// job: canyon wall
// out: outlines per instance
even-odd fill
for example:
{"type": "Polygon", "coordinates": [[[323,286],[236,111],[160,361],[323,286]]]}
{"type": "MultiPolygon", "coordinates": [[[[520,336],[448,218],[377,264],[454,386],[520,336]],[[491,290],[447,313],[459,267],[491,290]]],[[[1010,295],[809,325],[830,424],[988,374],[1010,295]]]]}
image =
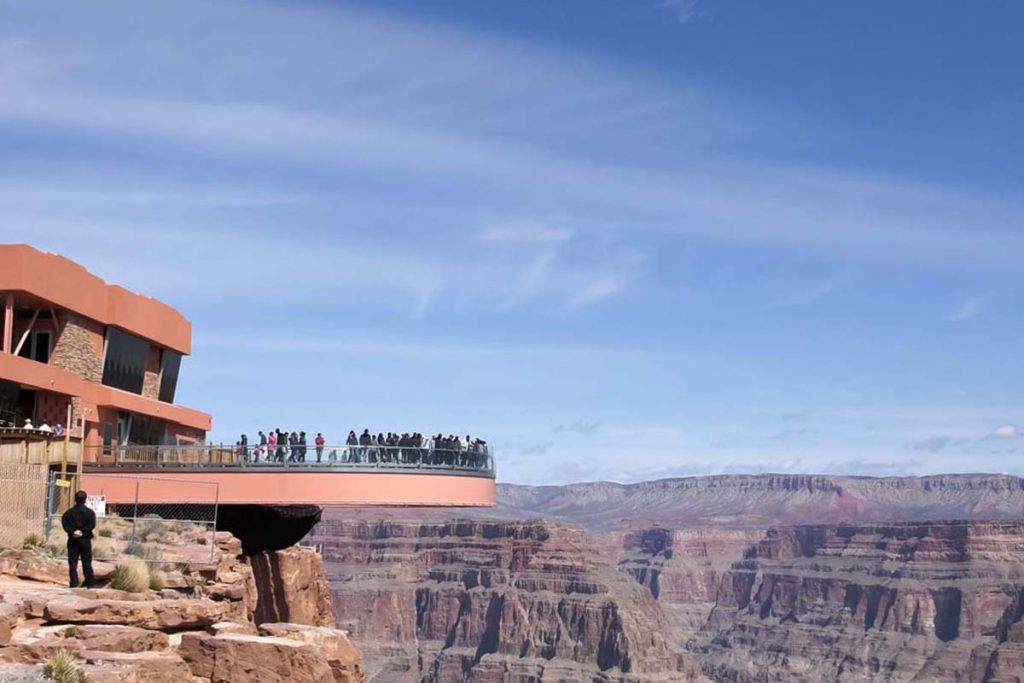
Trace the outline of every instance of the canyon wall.
{"type": "Polygon", "coordinates": [[[474,518],[455,521],[447,511],[339,510],[327,512],[309,540],[321,545],[339,626],[350,630],[363,649],[370,682],[538,681],[1024,681],[1024,490],[1018,477],[978,475],[877,479],[765,475],[758,477],[709,477],[632,485],[594,484],[541,488],[501,486],[496,510],[454,512],[474,518]]]}
{"type": "Polygon", "coordinates": [[[349,630],[364,653],[368,681],[496,682],[514,680],[639,682],[675,680],[685,653],[670,643],[671,625],[648,590],[593,552],[582,530],[540,522],[496,522],[468,521],[430,524],[390,521],[376,523],[327,519],[318,525],[311,540],[322,546],[322,555],[332,582],[333,604],[339,627],[349,630]]]}
{"type": "Polygon", "coordinates": [[[665,534],[661,529],[633,534],[620,567],[655,592],[682,634],[703,673],[714,681],[1005,681],[1007,662],[1020,662],[1021,599],[1024,582],[1024,522],[939,522],[872,525],[824,525],[772,528],[738,555],[728,542],[715,546],[705,537],[696,543],[691,532],[665,534]]]}

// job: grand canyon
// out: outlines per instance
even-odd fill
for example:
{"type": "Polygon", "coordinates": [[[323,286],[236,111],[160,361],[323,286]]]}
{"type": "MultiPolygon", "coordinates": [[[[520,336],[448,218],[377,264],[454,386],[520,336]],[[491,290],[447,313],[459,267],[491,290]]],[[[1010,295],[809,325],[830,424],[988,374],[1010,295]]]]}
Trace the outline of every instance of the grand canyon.
{"type": "Polygon", "coordinates": [[[367,680],[377,682],[599,681],[603,683],[653,683],[663,681],[950,681],[1007,683],[1024,679],[1024,480],[1011,475],[961,475],[897,478],[773,475],[697,477],[632,484],[593,483],[539,487],[499,484],[499,504],[492,510],[425,511],[388,509],[328,510],[307,541],[320,549],[329,580],[335,618],[361,647],[367,680]]]}

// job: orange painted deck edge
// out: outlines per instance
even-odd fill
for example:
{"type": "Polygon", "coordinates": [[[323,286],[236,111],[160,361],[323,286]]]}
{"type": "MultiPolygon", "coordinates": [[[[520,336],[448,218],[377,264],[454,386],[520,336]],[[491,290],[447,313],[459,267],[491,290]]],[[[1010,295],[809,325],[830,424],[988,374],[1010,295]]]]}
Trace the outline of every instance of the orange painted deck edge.
{"type": "Polygon", "coordinates": [[[213,482],[219,485],[217,499],[220,504],[313,504],[325,507],[364,506],[430,506],[489,507],[494,505],[495,482],[492,478],[455,475],[400,473],[314,472],[153,472],[135,475],[120,475],[86,471],[81,475],[80,487],[91,494],[104,494],[108,503],[134,503],[138,483],[139,503],[213,503],[213,487],[183,482],[213,482]]]}
{"type": "Polygon", "coordinates": [[[188,355],[191,351],[191,323],[172,307],[155,299],[135,293],[116,285],[111,285],[73,261],[59,255],[40,251],[26,244],[1,244],[0,249],[0,291],[22,291],[46,300],[58,306],[104,324],[118,327],[163,346],[188,355]]]}

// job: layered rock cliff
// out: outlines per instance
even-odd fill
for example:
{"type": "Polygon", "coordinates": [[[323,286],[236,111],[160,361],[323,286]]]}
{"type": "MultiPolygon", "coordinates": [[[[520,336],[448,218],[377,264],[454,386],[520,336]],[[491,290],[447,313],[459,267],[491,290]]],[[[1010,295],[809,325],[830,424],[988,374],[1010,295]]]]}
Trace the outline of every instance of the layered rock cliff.
{"type": "Polygon", "coordinates": [[[368,678],[375,681],[488,682],[516,680],[637,682],[675,680],[684,653],[670,644],[670,624],[647,589],[593,553],[582,531],[542,522],[504,523],[469,521],[434,524],[406,522],[359,523],[335,519],[321,522],[310,540],[321,545],[325,564],[331,577],[334,608],[340,626],[348,629],[364,651],[368,678]]]}
{"type": "Polygon", "coordinates": [[[811,526],[771,529],[722,575],[714,588],[713,609],[690,643],[706,674],[719,681],[977,681],[1006,680],[998,672],[1001,660],[1020,655],[1015,635],[1021,625],[1021,596],[1024,589],[1024,522],[942,522],[875,525],[811,526]]]}
{"type": "Polygon", "coordinates": [[[538,488],[502,486],[496,510],[457,512],[477,519],[452,522],[449,512],[329,511],[310,539],[322,545],[337,616],[366,648],[369,679],[376,682],[698,680],[729,681],[1024,681],[1024,488],[1019,477],[977,475],[881,479],[766,475],[747,477],[707,477],[632,485],[596,484],[538,488]],[[539,513],[559,522],[524,519],[539,513]]]}
{"type": "Polygon", "coordinates": [[[565,521],[602,531],[656,525],[674,528],[730,527],[763,529],[780,524],[908,521],[951,519],[1020,519],[1024,514],[1024,479],[1012,475],[962,474],[888,478],[766,474],[762,475],[728,475],[667,479],[626,485],[604,482],[539,487],[499,484],[497,491],[498,504],[492,515],[508,518],[542,518],[565,521]]]}

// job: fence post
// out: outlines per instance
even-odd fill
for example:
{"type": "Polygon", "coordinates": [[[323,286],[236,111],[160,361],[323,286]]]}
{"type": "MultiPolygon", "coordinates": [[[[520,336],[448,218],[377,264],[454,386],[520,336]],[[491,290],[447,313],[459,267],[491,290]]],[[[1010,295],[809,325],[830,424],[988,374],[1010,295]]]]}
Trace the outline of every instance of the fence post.
{"type": "Polygon", "coordinates": [[[54,473],[48,473],[46,486],[45,499],[44,526],[44,542],[48,544],[50,536],[51,518],[52,513],[51,511],[53,492],[54,487],[53,482],[54,473]]]}
{"type": "Polygon", "coordinates": [[[213,562],[215,555],[216,532],[216,528],[218,516],[219,502],[219,482],[215,484],[215,494],[213,516],[213,524],[212,524],[210,544],[211,548],[211,553],[210,562],[213,562]]]}
{"type": "Polygon", "coordinates": [[[136,527],[138,515],[139,493],[140,481],[136,479],[134,507],[133,511],[132,524],[131,542],[136,542],[136,527]]]}

